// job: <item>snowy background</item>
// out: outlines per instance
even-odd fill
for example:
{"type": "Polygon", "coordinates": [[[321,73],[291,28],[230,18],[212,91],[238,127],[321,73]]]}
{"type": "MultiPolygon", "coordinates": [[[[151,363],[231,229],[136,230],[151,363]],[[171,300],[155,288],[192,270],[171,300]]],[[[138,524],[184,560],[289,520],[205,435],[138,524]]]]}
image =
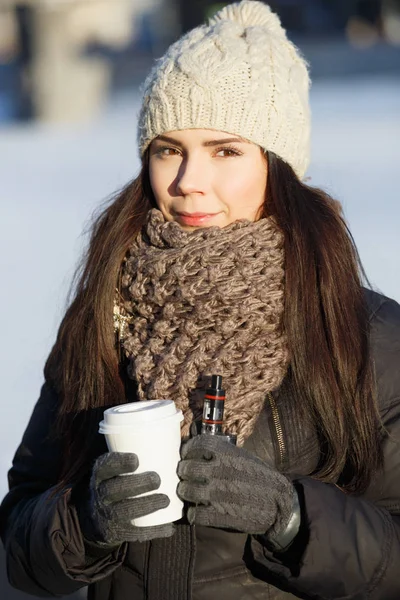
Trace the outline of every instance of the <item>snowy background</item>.
{"type": "MultiPolygon", "coordinates": [[[[138,95],[134,92],[126,92],[116,97],[103,117],[97,123],[53,127],[38,124],[15,126],[0,129],[0,196],[1,210],[0,233],[0,265],[2,286],[0,320],[1,339],[0,354],[3,417],[0,422],[0,496],[6,494],[6,473],[37,398],[42,381],[42,367],[53,342],[64,309],[69,283],[84,241],[82,232],[96,206],[137,174],[139,167],[135,142],[138,95]]],[[[322,186],[341,201],[370,281],[384,293],[400,301],[400,206],[398,193],[400,122],[400,80],[393,77],[371,76],[363,79],[317,80],[312,89],[313,133],[312,163],[309,173],[313,185],[322,186]]]]}

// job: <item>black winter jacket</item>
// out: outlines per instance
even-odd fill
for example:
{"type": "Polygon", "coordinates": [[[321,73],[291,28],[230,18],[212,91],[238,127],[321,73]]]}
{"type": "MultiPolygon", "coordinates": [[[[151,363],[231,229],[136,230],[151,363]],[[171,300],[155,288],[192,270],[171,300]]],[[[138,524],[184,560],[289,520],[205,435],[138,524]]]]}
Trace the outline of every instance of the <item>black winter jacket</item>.
{"type": "MultiPolygon", "coordinates": [[[[250,450],[296,477],[304,512],[303,526],[305,542],[284,554],[272,554],[259,537],[206,527],[192,527],[182,522],[177,525],[173,538],[146,543],[124,544],[112,551],[83,539],[75,507],[79,493],[67,489],[58,494],[53,494],[60,463],[60,447],[49,436],[57,407],[58,397],[46,382],[9,472],[10,491],[1,505],[1,534],[6,549],[8,575],[11,584],[22,591],[42,597],[67,595],[89,583],[89,600],[215,600],[286,599],[297,597],[311,600],[400,600],[400,305],[374,292],[366,291],[370,310],[371,332],[381,416],[387,432],[383,441],[385,461],[383,473],[376,477],[363,497],[348,496],[334,485],[325,484],[307,477],[318,461],[318,443],[314,432],[298,421],[284,388],[276,396],[276,406],[266,407],[246,445],[250,450]],[[276,418],[283,428],[284,449],[277,443],[276,418]]],[[[98,436],[95,454],[106,451],[102,436],[98,436]]]]}

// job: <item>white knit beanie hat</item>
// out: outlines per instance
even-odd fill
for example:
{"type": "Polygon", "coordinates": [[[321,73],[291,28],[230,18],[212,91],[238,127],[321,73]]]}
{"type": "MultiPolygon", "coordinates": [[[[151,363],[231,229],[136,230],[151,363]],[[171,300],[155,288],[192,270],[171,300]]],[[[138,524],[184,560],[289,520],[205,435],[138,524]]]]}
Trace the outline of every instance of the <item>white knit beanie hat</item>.
{"type": "Polygon", "coordinates": [[[188,129],[207,129],[218,130],[237,135],[275,153],[290,164],[299,177],[303,178],[309,162],[310,142],[309,78],[306,63],[294,45],[289,41],[277,15],[263,1],[243,0],[221,9],[209,22],[190,31],[171,46],[155,66],[145,81],[143,102],[138,122],[138,143],[141,156],[155,137],[169,131],[188,129]]]}

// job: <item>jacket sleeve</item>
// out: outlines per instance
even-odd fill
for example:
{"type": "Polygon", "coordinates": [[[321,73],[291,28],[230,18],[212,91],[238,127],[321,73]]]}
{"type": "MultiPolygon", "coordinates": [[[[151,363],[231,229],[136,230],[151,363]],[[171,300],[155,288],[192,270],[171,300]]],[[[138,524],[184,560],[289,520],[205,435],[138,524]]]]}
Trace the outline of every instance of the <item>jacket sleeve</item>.
{"type": "Polygon", "coordinates": [[[384,470],[374,478],[364,497],[349,496],[332,484],[326,484],[308,477],[300,478],[296,484],[302,498],[303,508],[303,532],[288,552],[280,556],[267,549],[259,540],[252,538],[251,544],[260,577],[265,579],[301,598],[312,600],[398,600],[400,596],[400,341],[400,306],[393,301],[386,301],[380,307],[372,322],[372,341],[382,419],[386,432],[383,439],[384,459],[384,470]]]}
{"type": "Polygon", "coordinates": [[[126,550],[126,544],[111,550],[85,541],[81,532],[76,510],[71,501],[71,489],[56,491],[57,480],[60,469],[61,447],[59,442],[52,437],[52,426],[57,409],[58,398],[53,389],[45,383],[9,472],[9,492],[3,500],[0,510],[0,530],[6,553],[7,573],[11,585],[24,592],[42,597],[67,595],[112,573],[123,561],[126,550]]]}

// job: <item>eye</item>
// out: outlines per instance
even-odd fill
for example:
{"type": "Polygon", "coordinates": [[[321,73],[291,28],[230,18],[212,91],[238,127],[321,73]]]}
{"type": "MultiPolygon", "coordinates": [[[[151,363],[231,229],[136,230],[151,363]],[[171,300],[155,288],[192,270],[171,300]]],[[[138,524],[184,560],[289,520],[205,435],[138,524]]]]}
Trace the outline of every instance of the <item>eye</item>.
{"type": "Polygon", "coordinates": [[[179,155],[180,151],[176,148],[164,146],[159,147],[155,149],[155,154],[158,156],[163,157],[179,155]]]}
{"type": "Polygon", "coordinates": [[[216,156],[225,158],[241,156],[243,154],[239,150],[233,147],[225,146],[222,147],[216,150],[216,156]]]}

